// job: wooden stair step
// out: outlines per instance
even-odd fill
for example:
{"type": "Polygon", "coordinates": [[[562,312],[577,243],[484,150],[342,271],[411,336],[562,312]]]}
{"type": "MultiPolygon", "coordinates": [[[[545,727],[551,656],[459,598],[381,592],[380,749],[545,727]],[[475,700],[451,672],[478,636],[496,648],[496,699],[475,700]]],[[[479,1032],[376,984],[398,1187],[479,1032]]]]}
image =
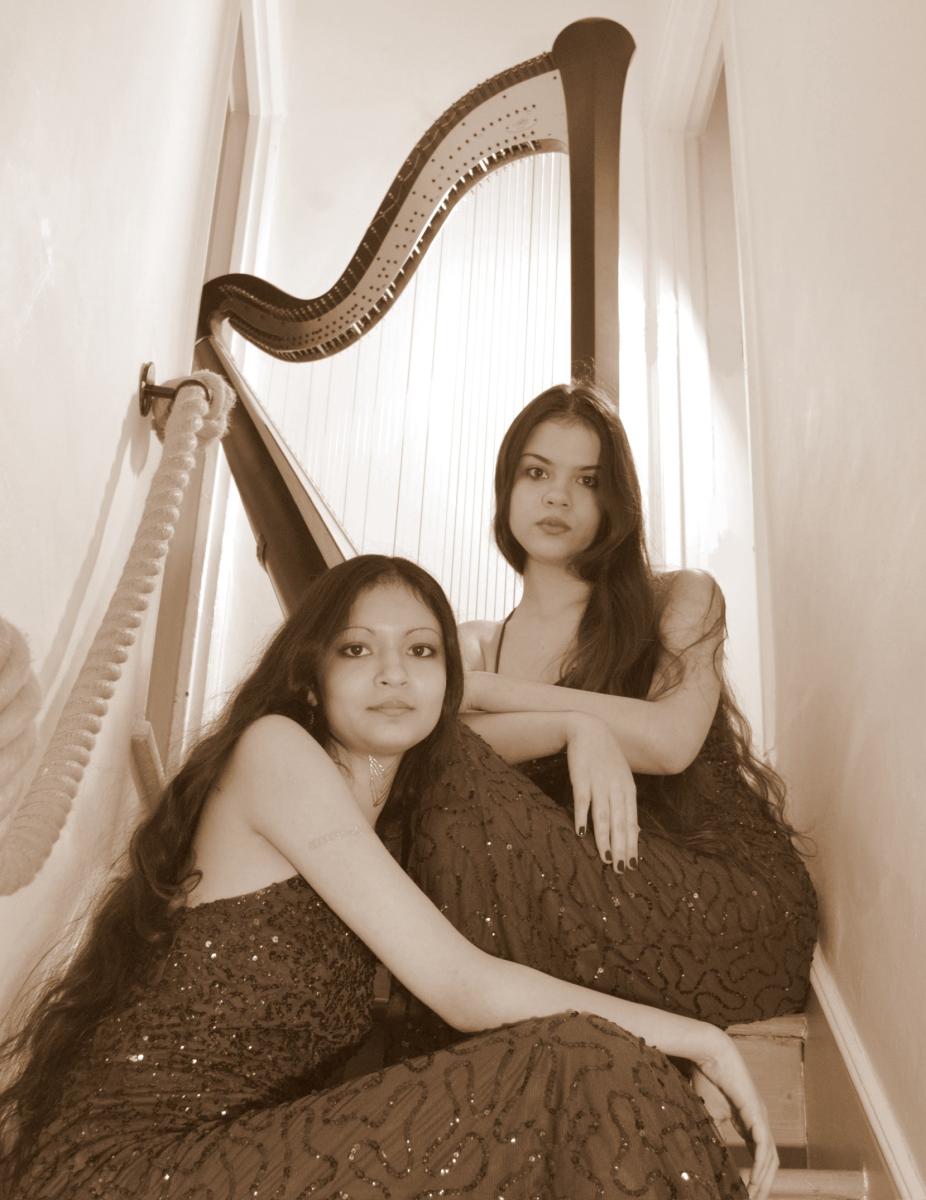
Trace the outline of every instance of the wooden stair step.
{"type": "Polygon", "coordinates": [[[808,1026],[807,1016],[802,1013],[759,1021],[735,1024],[728,1027],[727,1032],[736,1039],[760,1038],[783,1039],[796,1039],[802,1042],[806,1041],[808,1026]]]}
{"type": "MultiPolygon", "coordinates": [[[[815,1200],[866,1200],[867,1188],[864,1174],[859,1171],[840,1170],[782,1169],[777,1174],[771,1193],[772,1200],[805,1200],[809,1197],[815,1200]]],[[[744,1180],[749,1173],[744,1171],[744,1180]]]]}
{"type": "MultiPolygon", "coordinates": [[[[806,1116],[803,1071],[804,1047],[807,1031],[806,1017],[799,1015],[731,1026],[727,1031],[735,1040],[766,1105],[775,1141],[780,1150],[806,1149],[806,1116]]],[[[743,1139],[728,1116],[729,1107],[725,1098],[714,1086],[704,1081],[697,1087],[725,1142],[732,1147],[743,1147],[743,1139]]],[[[802,1157],[797,1159],[798,1164],[807,1161],[802,1157]]]]}

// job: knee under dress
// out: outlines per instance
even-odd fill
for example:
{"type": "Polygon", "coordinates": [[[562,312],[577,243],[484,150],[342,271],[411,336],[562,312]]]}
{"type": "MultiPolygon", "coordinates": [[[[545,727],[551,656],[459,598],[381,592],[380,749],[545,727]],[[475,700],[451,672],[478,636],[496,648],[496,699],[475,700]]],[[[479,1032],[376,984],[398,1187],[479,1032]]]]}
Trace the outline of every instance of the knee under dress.
{"type": "MultiPolygon", "coordinates": [[[[413,878],[455,926],[484,950],[604,992],[699,1018],[723,1026],[800,1011],[805,1003],[817,926],[816,898],[808,873],[789,836],[743,779],[728,723],[720,711],[689,776],[697,782],[679,782],[699,789],[698,803],[729,848],[728,853],[706,853],[684,846],[650,825],[647,803],[664,781],[638,776],[638,806],[641,829],[638,867],[618,874],[600,860],[592,836],[576,837],[566,758],[561,754],[513,768],[473,731],[461,724],[455,751],[412,809],[407,837],[406,866],[413,878]]],[[[435,1044],[409,1036],[403,1046],[435,1044]]]]}
{"type": "Polygon", "coordinates": [[[331,1073],[370,1026],[374,961],[368,950],[300,877],[249,894],[213,901],[176,913],[171,948],[152,957],[151,969],[125,1007],[104,1019],[63,1076],[55,1105],[15,1194],[18,1200],[274,1200],[319,1197],[329,1200],[432,1200],[443,1197],[561,1200],[630,1196],[653,1200],[745,1198],[745,1191],[701,1102],[665,1056],[609,1022],[575,1013],[524,1021],[332,1087],[331,1073]]]}

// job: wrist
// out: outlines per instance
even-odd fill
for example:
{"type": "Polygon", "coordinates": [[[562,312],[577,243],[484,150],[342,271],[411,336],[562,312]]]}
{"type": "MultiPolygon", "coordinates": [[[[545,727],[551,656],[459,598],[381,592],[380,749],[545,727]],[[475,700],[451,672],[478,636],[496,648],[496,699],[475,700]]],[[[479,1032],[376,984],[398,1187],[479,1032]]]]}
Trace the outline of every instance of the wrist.
{"type": "Polygon", "coordinates": [[[604,734],[611,734],[611,730],[603,719],[590,713],[577,709],[564,709],[563,717],[568,719],[570,736],[581,733],[604,734]]]}
{"type": "Polygon", "coordinates": [[[585,714],[571,710],[563,710],[560,714],[563,725],[563,733],[566,746],[575,738],[588,729],[588,721],[585,714]]]}
{"type": "Polygon", "coordinates": [[[697,1064],[704,1073],[710,1077],[715,1067],[721,1067],[730,1060],[731,1056],[737,1056],[738,1052],[732,1039],[721,1029],[715,1026],[707,1024],[703,1034],[703,1048],[695,1060],[697,1064]]]}

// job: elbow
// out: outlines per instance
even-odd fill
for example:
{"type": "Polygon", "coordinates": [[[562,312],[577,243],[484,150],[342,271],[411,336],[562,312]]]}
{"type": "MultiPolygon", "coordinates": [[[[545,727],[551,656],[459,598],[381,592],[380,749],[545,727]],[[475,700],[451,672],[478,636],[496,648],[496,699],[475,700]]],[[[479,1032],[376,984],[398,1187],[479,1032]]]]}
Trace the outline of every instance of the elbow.
{"type": "Polygon", "coordinates": [[[505,1014],[503,999],[505,989],[502,977],[511,964],[477,950],[474,956],[452,973],[452,978],[447,979],[441,996],[430,1004],[441,1019],[462,1033],[475,1034],[494,1028],[511,1020],[511,1016],[505,1014]]]}
{"type": "Polygon", "coordinates": [[[694,760],[696,756],[695,754],[677,754],[666,757],[663,769],[660,773],[669,776],[682,774],[689,767],[694,760]]]}
{"type": "Polygon", "coordinates": [[[491,1023],[481,1019],[479,1012],[479,1006],[474,1006],[470,1009],[465,1009],[458,1003],[454,1003],[449,1011],[438,1013],[442,1020],[460,1033],[474,1035],[485,1031],[493,1027],[491,1023]]]}
{"type": "Polygon", "coordinates": [[[654,762],[649,774],[672,776],[680,774],[690,766],[697,756],[701,745],[693,746],[691,742],[681,738],[672,738],[667,741],[665,745],[661,746],[654,758],[654,762]]]}
{"type": "Polygon", "coordinates": [[[435,1005],[435,1010],[440,1018],[453,1028],[464,1034],[476,1034],[496,1026],[502,1022],[494,1018],[492,1005],[488,1002],[485,994],[477,984],[468,981],[448,991],[447,996],[439,1005],[435,1005]]]}
{"type": "Polygon", "coordinates": [[[639,768],[642,773],[665,776],[680,775],[695,761],[703,745],[707,731],[681,713],[675,713],[666,708],[657,708],[658,718],[651,727],[646,747],[648,762],[646,767],[639,768]]]}

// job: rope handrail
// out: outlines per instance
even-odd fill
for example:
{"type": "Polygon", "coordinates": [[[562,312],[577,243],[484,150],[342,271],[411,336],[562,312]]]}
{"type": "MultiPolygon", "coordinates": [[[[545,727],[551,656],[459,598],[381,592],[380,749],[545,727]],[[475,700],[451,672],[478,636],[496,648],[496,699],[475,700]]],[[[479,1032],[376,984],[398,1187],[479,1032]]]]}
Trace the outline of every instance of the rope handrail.
{"type": "Polygon", "coordinates": [[[225,434],[235,395],[226,382],[214,372],[202,371],[182,382],[174,399],[158,398],[152,411],[156,431],[164,444],[161,460],[152,477],[145,505],[123,572],[30,785],[21,791],[22,776],[34,746],[34,722],[40,699],[22,635],[0,617],[0,802],[0,821],[6,820],[0,836],[0,895],[9,895],[28,885],[41,870],[64,826],[86,770],[107,709],[163,567],[198,448],[225,434]]]}

